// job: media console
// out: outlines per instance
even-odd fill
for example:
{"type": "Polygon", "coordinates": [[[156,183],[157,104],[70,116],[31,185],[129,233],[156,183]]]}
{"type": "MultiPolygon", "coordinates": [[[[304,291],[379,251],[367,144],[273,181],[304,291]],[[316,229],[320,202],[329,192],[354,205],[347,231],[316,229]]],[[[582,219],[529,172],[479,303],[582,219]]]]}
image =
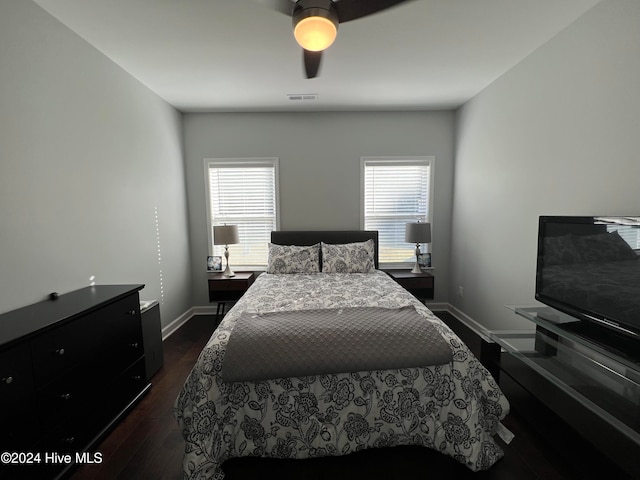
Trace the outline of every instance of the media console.
{"type": "MultiPolygon", "coordinates": [[[[514,388],[512,403],[523,401],[525,414],[532,415],[531,398],[559,417],[623,473],[626,478],[640,478],[640,362],[624,352],[607,349],[576,329],[573,318],[549,307],[509,307],[517,314],[531,321],[535,329],[526,332],[500,331],[488,332],[495,348],[487,348],[484,352],[494,352],[483,359],[492,365],[492,372],[498,376],[501,387],[514,388]]],[[[581,460],[588,461],[587,454],[581,460]]]]}

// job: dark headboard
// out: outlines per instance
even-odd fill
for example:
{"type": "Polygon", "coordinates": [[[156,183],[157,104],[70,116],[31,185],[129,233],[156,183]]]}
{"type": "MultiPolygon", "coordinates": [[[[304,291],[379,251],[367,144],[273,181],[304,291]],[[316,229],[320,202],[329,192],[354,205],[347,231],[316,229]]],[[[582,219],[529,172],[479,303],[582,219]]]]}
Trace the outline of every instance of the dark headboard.
{"type": "Polygon", "coordinates": [[[378,269],[378,231],[356,230],[358,231],[271,231],[271,243],[282,245],[297,245],[304,246],[313,245],[320,242],[331,244],[338,244],[358,242],[364,242],[370,239],[374,240],[374,256],[375,268],[378,269]]]}

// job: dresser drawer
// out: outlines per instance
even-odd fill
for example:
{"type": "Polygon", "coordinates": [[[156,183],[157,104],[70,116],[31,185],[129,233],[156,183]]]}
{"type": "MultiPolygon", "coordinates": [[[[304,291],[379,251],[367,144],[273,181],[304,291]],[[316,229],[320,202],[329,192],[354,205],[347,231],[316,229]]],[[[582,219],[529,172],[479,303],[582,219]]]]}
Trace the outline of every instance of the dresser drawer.
{"type": "Polygon", "coordinates": [[[25,343],[16,346],[4,351],[0,352],[0,415],[2,419],[11,414],[12,410],[21,406],[26,398],[33,395],[33,381],[31,369],[31,357],[29,345],[25,343]]]}
{"type": "Polygon", "coordinates": [[[115,371],[131,364],[143,354],[142,336],[138,295],[134,294],[119,300],[100,309],[72,321],[52,331],[43,334],[31,341],[32,348],[36,388],[41,388],[75,368],[92,369],[92,365],[97,365],[102,374],[106,368],[115,371]],[[106,357],[111,360],[105,362],[106,357]]]}
{"type": "Polygon", "coordinates": [[[55,426],[67,423],[69,417],[78,415],[79,409],[97,395],[94,380],[94,385],[88,383],[86,379],[80,378],[73,371],[71,373],[50,384],[45,388],[39,391],[37,395],[38,413],[41,424],[45,430],[50,429],[55,426]]]}
{"type": "Polygon", "coordinates": [[[242,291],[242,292],[246,291],[252,282],[245,279],[239,280],[233,280],[221,281],[215,284],[214,290],[226,291],[242,291]]]}
{"type": "Polygon", "coordinates": [[[420,289],[433,288],[434,284],[434,278],[431,276],[420,276],[422,277],[407,278],[403,278],[398,282],[406,289],[420,289]]]}
{"type": "Polygon", "coordinates": [[[146,383],[144,358],[140,358],[124,372],[120,371],[108,377],[103,376],[95,372],[81,373],[74,371],[57,381],[38,393],[38,410],[40,417],[40,423],[45,430],[57,429],[66,433],[57,435],[58,441],[62,438],[79,438],[78,434],[73,434],[73,428],[79,429],[92,422],[104,422],[121,411],[136,392],[139,392],[146,383]]]}
{"type": "Polygon", "coordinates": [[[108,416],[112,416],[116,415],[126,408],[133,399],[148,386],[150,386],[146,379],[145,359],[141,358],[123,373],[113,382],[107,386],[101,399],[104,404],[102,412],[108,416]]]}
{"type": "Polygon", "coordinates": [[[241,298],[246,291],[253,283],[256,275],[252,272],[236,272],[235,277],[226,277],[221,273],[215,274],[209,277],[208,281],[209,293],[209,301],[214,302],[235,301],[241,298]]]}
{"type": "Polygon", "coordinates": [[[13,347],[0,353],[0,451],[22,447],[26,445],[39,434],[39,427],[38,420],[35,414],[34,389],[31,365],[31,357],[29,345],[25,343],[13,347]]]}
{"type": "Polygon", "coordinates": [[[68,453],[82,451],[90,442],[95,434],[95,427],[99,424],[97,420],[86,414],[80,414],[71,418],[66,422],[51,430],[49,434],[45,437],[39,446],[40,452],[53,452],[68,453]]]}
{"type": "Polygon", "coordinates": [[[114,370],[120,372],[138,360],[144,353],[142,329],[138,295],[136,294],[121,300],[105,309],[103,322],[108,326],[107,330],[104,334],[104,340],[101,345],[104,355],[111,359],[111,365],[114,370]]]}
{"type": "Polygon", "coordinates": [[[33,366],[36,388],[40,388],[62,375],[67,371],[80,364],[91,349],[93,334],[90,324],[82,317],[37,337],[31,341],[31,347],[33,354],[33,366]]]}

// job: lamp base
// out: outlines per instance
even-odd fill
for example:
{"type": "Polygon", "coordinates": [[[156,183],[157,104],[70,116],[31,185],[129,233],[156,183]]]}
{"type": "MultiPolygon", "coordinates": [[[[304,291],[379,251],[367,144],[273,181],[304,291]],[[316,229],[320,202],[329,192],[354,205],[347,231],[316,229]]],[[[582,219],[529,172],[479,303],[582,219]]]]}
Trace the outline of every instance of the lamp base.
{"type": "Polygon", "coordinates": [[[229,265],[229,258],[228,245],[225,245],[225,250],[224,254],[226,262],[226,267],[223,273],[224,277],[233,277],[236,275],[235,274],[231,269],[229,265]]]}
{"type": "Polygon", "coordinates": [[[420,266],[418,260],[420,253],[420,244],[416,242],[416,246],[415,253],[416,259],[415,264],[411,272],[415,274],[422,273],[422,271],[420,266]]]}

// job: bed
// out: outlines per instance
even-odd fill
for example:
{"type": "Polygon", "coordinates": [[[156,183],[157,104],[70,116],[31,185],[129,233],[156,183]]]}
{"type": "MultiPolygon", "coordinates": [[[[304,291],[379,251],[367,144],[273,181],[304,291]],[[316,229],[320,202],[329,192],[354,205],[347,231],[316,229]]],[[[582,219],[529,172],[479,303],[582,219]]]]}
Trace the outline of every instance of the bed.
{"type": "MultiPolygon", "coordinates": [[[[504,453],[493,439],[510,407],[493,378],[455,334],[420,302],[378,268],[377,232],[351,231],[347,232],[272,232],[269,266],[222,320],[200,355],[175,402],[174,413],[185,439],[183,470],[185,479],[224,479],[223,461],[239,457],[262,457],[295,459],[346,455],[366,449],[418,445],[444,453],[474,471],[489,469],[504,453]],[[347,368],[335,357],[339,341],[323,339],[324,331],[318,322],[348,319],[338,336],[348,338],[349,330],[364,322],[366,328],[376,324],[376,318],[394,318],[410,314],[410,322],[435,332],[434,345],[442,341],[449,356],[436,359],[433,365],[403,364],[394,353],[412,348],[392,347],[395,334],[385,331],[385,343],[378,351],[386,350],[382,366],[379,358],[356,359],[355,368],[347,368]],[[235,354],[244,331],[261,322],[269,325],[260,344],[286,345],[291,357],[281,361],[289,370],[262,371],[263,367],[288,352],[251,353],[256,344],[249,343],[249,353],[235,354]],[[275,324],[292,327],[294,335],[274,341],[265,336],[275,324]],[[309,256],[304,247],[318,247],[318,271],[307,272],[309,256]],[[321,354],[312,366],[288,365],[316,350],[321,354]],[[271,261],[288,246],[296,250],[289,261],[271,261]],[[246,364],[257,364],[259,372],[245,373],[246,364]],[[299,346],[290,344],[296,335],[306,342],[299,346]],[[231,365],[241,365],[240,372],[232,372],[231,365]],[[352,261],[341,262],[353,252],[352,261]],[[363,312],[368,321],[358,321],[363,312]]],[[[361,347],[380,340],[374,336],[361,341],[344,340],[347,346],[361,347]]],[[[395,322],[382,320],[384,330],[395,322]]],[[[403,320],[397,320],[401,330],[406,327],[403,320]]]]}

